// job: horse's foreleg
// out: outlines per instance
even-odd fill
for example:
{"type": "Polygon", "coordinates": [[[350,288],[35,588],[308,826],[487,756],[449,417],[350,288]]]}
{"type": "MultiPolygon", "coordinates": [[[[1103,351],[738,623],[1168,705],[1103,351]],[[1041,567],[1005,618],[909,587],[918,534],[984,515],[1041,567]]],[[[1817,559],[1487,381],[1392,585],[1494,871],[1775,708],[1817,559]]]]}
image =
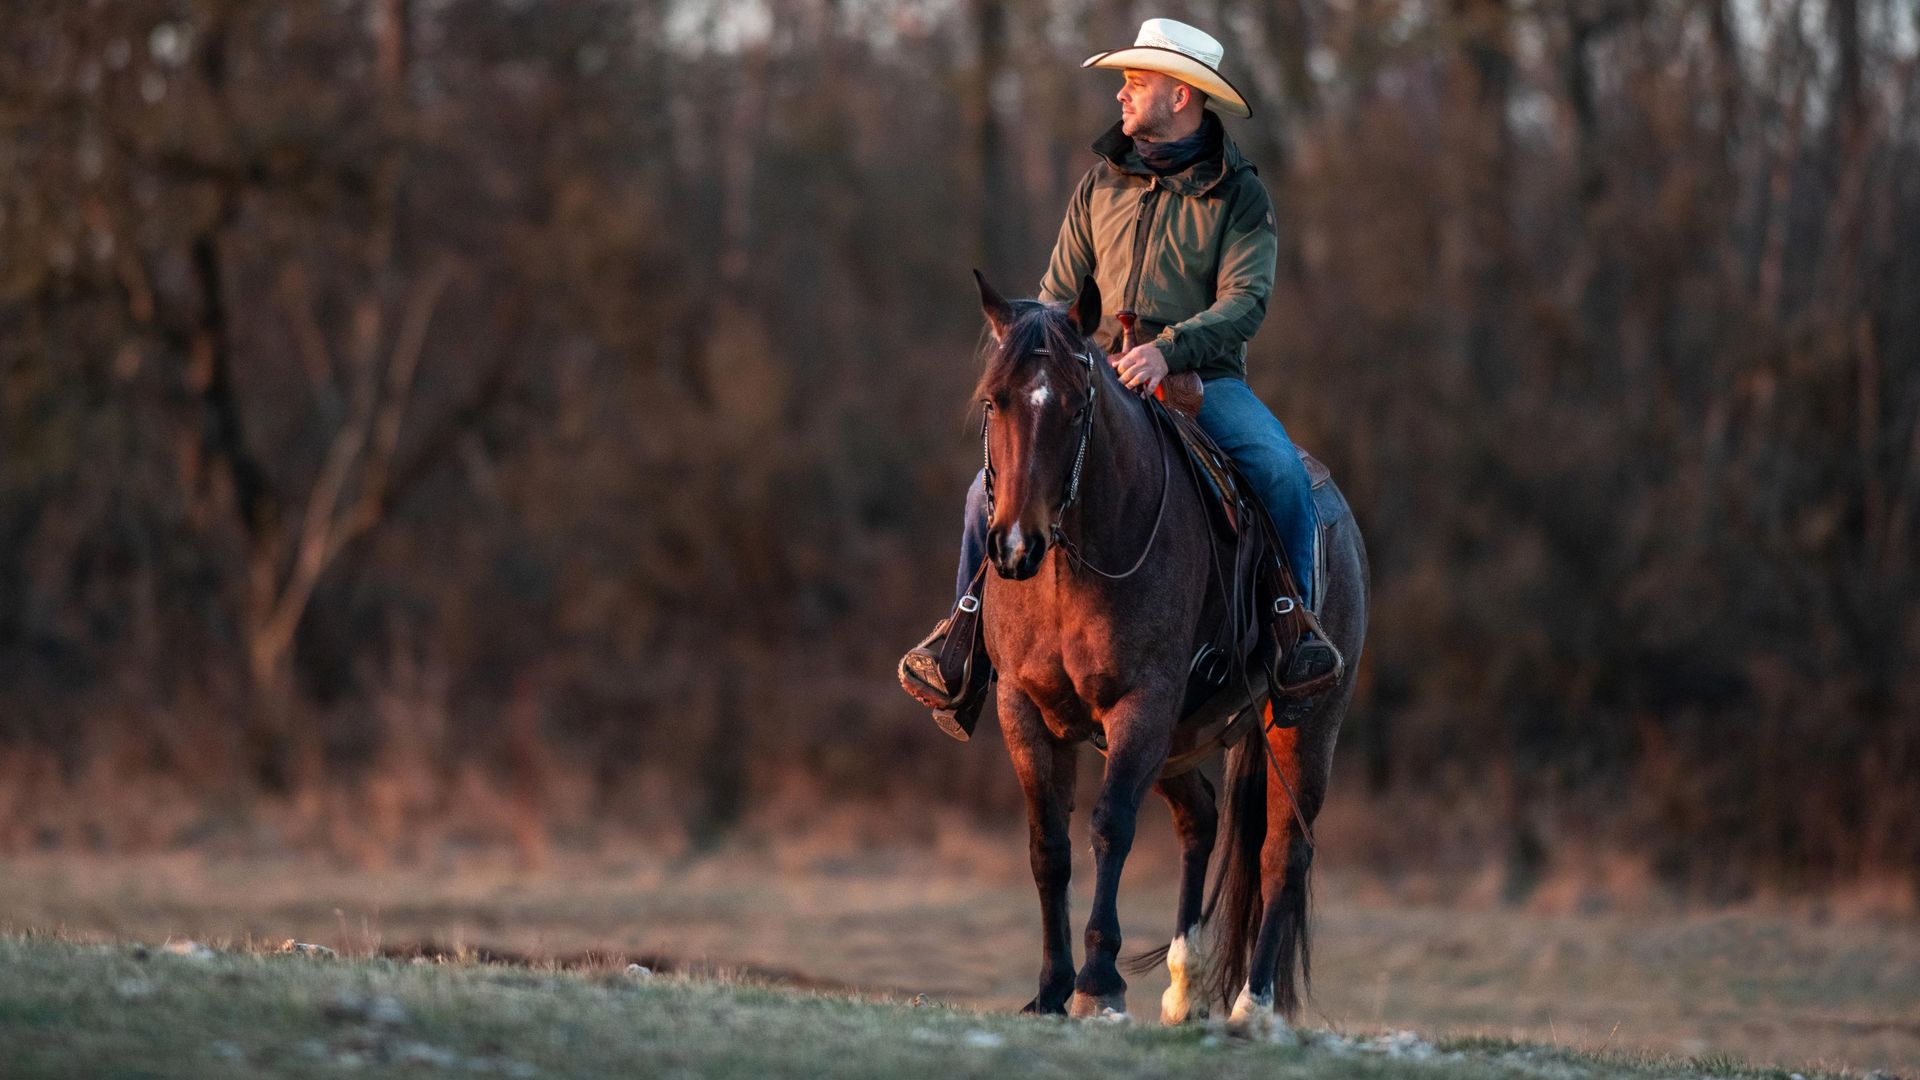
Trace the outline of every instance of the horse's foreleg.
{"type": "Polygon", "coordinates": [[[1214,789],[1197,769],[1157,783],[1155,787],[1170,806],[1181,851],[1181,876],[1175,933],[1166,954],[1171,982],[1162,999],[1162,1023],[1178,1024],[1190,1019],[1204,1019],[1208,1014],[1208,944],[1195,931],[1202,914],[1206,873],[1213,848],[1218,819],[1214,789]]]}
{"type": "Polygon", "coordinates": [[[1074,970],[1069,921],[1069,886],[1071,871],[1071,845],[1068,829],[1073,802],[1077,762],[1076,747],[1059,744],[1046,729],[1030,699],[1009,689],[1003,690],[999,705],[1003,731],[1026,801],[1030,832],[1030,860],[1042,907],[1043,959],[1037,996],[1021,1010],[1025,1013],[1064,1013],[1073,986],[1074,970]]]}
{"type": "Polygon", "coordinates": [[[1116,967],[1121,938],[1117,907],[1117,891],[1124,863],[1133,842],[1140,803],[1154,781],[1166,757],[1173,705],[1156,708],[1124,705],[1111,711],[1104,721],[1109,747],[1107,767],[1100,794],[1093,808],[1091,822],[1096,878],[1092,908],[1085,933],[1086,961],[1075,981],[1070,1012],[1076,1016],[1100,1016],[1108,1010],[1124,1014],[1126,982],[1116,967]]]}

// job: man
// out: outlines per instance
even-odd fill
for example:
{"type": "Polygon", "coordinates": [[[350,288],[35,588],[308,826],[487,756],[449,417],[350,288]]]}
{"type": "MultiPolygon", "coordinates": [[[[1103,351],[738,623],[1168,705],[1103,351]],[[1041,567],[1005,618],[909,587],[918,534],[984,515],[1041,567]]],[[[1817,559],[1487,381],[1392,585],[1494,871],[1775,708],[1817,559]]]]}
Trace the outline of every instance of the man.
{"type": "MultiPolygon", "coordinates": [[[[1209,106],[1247,118],[1246,100],[1218,71],[1223,49],[1215,38],[1169,18],[1144,22],[1132,47],[1094,55],[1082,65],[1122,71],[1121,119],[1092,145],[1101,160],[1082,178],[1071,200],[1038,295],[1048,304],[1072,301],[1085,274],[1093,275],[1106,306],[1097,336],[1112,354],[1122,339],[1115,312],[1131,309],[1139,316],[1138,345],[1108,359],[1125,385],[1149,393],[1172,372],[1196,371],[1206,388],[1198,422],[1247,477],[1275,521],[1283,546],[1308,606],[1312,605],[1316,520],[1307,473],[1282,425],[1249,389],[1245,380],[1246,343],[1263,320],[1274,277],[1277,231],[1270,197],[1209,106]]],[[[957,666],[953,648],[941,663],[950,617],[900,662],[900,679],[909,693],[933,708],[941,728],[962,741],[969,738],[986,694],[986,662],[957,666]]],[[[987,518],[983,476],[976,478],[968,497],[956,602],[959,606],[984,558],[987,518]]],[[[1334,667],[1338,657],[1328,644],[1309,638],[1294,649],[1286,679],[1290,685],[1334,667]]]]}

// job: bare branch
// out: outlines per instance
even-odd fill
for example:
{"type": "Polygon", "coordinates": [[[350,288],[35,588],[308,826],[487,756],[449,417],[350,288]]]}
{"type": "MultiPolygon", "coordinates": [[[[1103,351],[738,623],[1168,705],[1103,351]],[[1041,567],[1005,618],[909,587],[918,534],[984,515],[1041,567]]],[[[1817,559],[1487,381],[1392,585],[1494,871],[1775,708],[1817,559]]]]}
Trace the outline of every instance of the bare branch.
{"type": "Polygon", "coordinates": [[[311,491],[293,564],[283,588],[275,589],[268,614],[254,640],[256,670],[271,671],[288,647],[320,578],[350,541],[377,525],[381,515],[367,512],[369,506],[377,508],[408,404],[431,317],[452,275],[444,262],[422,277],[411,296],[386,368],[384,388],[374,365],[365,365],[359,373],[349,414],[333,437],[324,466],[311,491]],[[339,503],[371,444],[371,455],[361,469],[360,497],[343,513],[339,503]]]}

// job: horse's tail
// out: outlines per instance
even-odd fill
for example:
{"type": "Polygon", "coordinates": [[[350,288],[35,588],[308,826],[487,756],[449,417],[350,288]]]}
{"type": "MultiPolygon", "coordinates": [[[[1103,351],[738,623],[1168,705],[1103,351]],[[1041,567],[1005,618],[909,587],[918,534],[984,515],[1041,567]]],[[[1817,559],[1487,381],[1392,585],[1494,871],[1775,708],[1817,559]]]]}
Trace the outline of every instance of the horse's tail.
{"type": "Polygon", "coordinates": [[[1211,984],[1206,989],[1210,997],[1229,1004],[1246,978],[1249,953],[1258,933],[1263,911],[1260,862],[1267,829],[1266,786],[1267,763],[1258,733],[1240,740],[1228,750],[1224,776],[1225,796],[1221,819],[1221,833],[1225,842],[1204,909],[1203,922],[1213,935],[1211,984]]]}
{"type": "Polygon", "coordinates": [[[1136,976],[1143,975],[1156,969],[1166,962],[1171,948],[1170,943],[1122,958],[1119,965],[1125,974],[1136,976]]]}
{"type": "MultiPolygon", "coordinates": [[[[1269,748],[1285,768],[1294,764],[1296,729],[1267,727],[1228,750],[1225,774],[1227,797],[1221,823],[1226,847],[1207,900],[1204,921],[1215,929],[1212,983],[1206,990],[1217,1000],[1231,1003],[1248,976],[1250,959],[1267,908],[1262,886],[1262,853],[1271,827],[1286,841],[1286,869],[1275,913],[1279,938],[1274,975],[1275,1005],[1286,1017],[1296,1016],[1300,1003],[1300,984],[1310,983],[1307,876],[1311,861],[1311,845],[1295,823],[1288,786],[1298,790],[1298,769],[1294,766],[1281,784],[1269,785],[1269,748]]],[[[1271,722],[1270,705],[1265,720],[1271,722]]]]}

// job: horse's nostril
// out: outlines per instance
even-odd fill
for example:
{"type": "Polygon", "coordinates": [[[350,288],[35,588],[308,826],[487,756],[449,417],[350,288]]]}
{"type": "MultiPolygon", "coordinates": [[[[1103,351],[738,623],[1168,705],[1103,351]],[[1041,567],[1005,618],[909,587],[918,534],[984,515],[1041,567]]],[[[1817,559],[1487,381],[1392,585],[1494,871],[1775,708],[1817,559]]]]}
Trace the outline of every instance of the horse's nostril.
{"type": "Polygon", "coordinates": [[[1037,567],[1039,563],[1044,557],[1046,550],[1046,544],[1044,539],[1036,536],[1026,547],[1022,554],[1021,562],[1024,569],[1030,571],[1037,567]]]}

